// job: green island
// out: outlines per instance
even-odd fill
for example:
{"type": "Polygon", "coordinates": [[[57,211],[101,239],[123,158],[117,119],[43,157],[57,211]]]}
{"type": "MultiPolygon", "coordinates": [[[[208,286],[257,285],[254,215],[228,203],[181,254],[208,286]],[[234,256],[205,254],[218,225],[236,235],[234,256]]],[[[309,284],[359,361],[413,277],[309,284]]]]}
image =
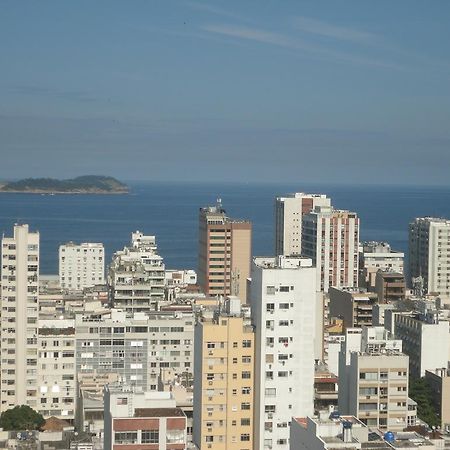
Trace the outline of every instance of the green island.
{"type": "Polygon", "coordinates": [[[29,178],[11,182],[0,183],[0,193],[24,193],[47,194],[124,194],[129,193],[129,187],[123,183],[112,177],[104,176],[89,175],[87,176],[81,176],[71,179],[61,180],[50,178],[29,178]]]}

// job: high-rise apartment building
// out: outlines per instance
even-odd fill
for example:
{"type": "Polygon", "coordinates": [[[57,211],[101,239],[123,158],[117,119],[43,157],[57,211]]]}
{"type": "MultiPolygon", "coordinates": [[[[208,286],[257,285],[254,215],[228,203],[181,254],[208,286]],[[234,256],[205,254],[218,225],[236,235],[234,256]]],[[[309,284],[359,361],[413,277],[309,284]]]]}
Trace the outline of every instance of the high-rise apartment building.
{"type": "Polygon", "coordinates": [[[229,450],[253,450],[253,444],[254,382],[254,333],[251,325],[246,325],[243,317],[239,314],[240,302],[238,298],[234,297],[228,301],[235,304],[235,310],[229,307],[227,312],[219,314],[212,320],[200,320],[195,327],[195,354],[194,371],[196,375],[194,379],[194,442],[200,449],[229,450]]]}
{"type": "Polygon", "coordinates": [[[252,226],[250,222],[232,219],[228,217],[219,200],[216,206],[200,208],[199,223],[199,230],[198,281],[201,288],[206,295],[212,296],[219,295],[224,296],[233,295],[239,297],[244,304],[246,301],[247,279],[250,275],[252,226]]]}
{"type": "Polygon", "coordinates": [[[72,242],[59,246],[59,275],[61,288],[65,290],[80,290],[100,284],[104,284],[105,280],[104,276],[105,268],[104,248],[102,243],[82,243],[78,245],[72,242]]]}
{"type": "Polygon", "coordinates": [[[343,414],[350,414],[355,416],[366,425],[384,430],[402,431],[405,427],[415,425],[416,419],[416,411],[414,405],[408,398],[408,381],[409,369],[408,356],[402,353],[402,341],[394,339],[390,333],[382,327],[363,327],[359,349],[347,349],[347,342],[343,344],[340,355],[339,368],[339,412],[343,414]]]}
{"type": "Polygon", "coordinates": [[[158,309],[164,300],[165,270],[163,259],[157,252],[157,248],[155,236],[147,236],[137,231],[132,233],[131,246],[127,246],[121,251],[116,252],[111,263],[109,273],[109,283],[114,307],[123,309],[129,312],[149,311],[158,309]]]}
{"type": "Polygon", "coordinates": [[[275,258],[255,258],[252,268],[250,294],[252,313],[252,322],[255,327],[255,403],[254,426],[255,439],[254,448],[261,449],[277,448],[281,450],[289,448],[289,427],[292,417],[304,417],[314,413],[314,357],[315,315],[317,298],[315,269],[312,265],[311,259],[295,257],[279,256],[275,258]]]}
{"type": "Polygon", "coordinates": [[[136,313],[132,315],[114,309],[108,314],[99,315],[77,314],[76,319],[76,357],[77,373],[86,374],[96,374],[117,373],[122,381],[138,390],[158,390],[158,379],[163,369],[170,369],[174,375],[180,382],[192,380],[194,322],[193,311],[181,312],[168,312],[136,313]]]}
{"type": "Polygon", "coordinates": [[[335,210],[329,207],[317,207],[314,211],[303,216],[302,247],[302,255],[311,258],[317,271],[317,285],[320,290],[328,292],[329,287],[353,287],[358,285],[358,264],[359,228],[360,222],[356,213],[343,210],[335,210]]]}
{"type": "Polygon", "coordinates": [[[416,218],[409,226],[409,254],[410,274],[411,278],[423,277],[425,293],[437,293],[443,296],[450,296],[450,266],[448,262],[450,259],[450,220],[436,218],[426,217],[424,218],[416,218]]]}
{"type": "Polygon", "coordinates": [[[283,197],[277,197],[275,203],[275,255],[300,255],[302,248],[301,239],[302,241],[302,223],[303,215],[309,213],[319,206],[331,207],[331,200],[322,194],[293,193],[283,197]]]}
{"type": "Polygon", "coordinates": [[[39,244],[39,233],[29,231],[28,225],[14,225],[14,237],[3,237],[2,241],[1,324],[1,411],[19,405],[26,404],[36,409],[38,396],[37,389],[38,329],[39,244]]]}
{"type": "Polygon", "coordinates": [[[73,423],[75,416],[77,389],[75,355],[75,328],[73,319],[40,319],[38,334],[38,377],[37,381],[38,397],[37,411],[47,418],[52,416],[73,423]]]}

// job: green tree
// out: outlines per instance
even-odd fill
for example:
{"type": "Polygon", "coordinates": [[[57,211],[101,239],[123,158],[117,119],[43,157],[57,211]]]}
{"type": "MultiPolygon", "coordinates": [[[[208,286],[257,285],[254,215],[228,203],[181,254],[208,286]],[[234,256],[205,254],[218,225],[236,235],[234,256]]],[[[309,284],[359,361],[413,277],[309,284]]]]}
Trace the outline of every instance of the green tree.
{"type": "Polygon", "coordinates": [[[16,430],[35,430],[40,428],[45,422],[45,421],[42,415],[35,411],[30,407],[26,405],[21,405],[5,411],[0,415],[0,427],[7,431],[16,430]]]}
{"type": "Polygon", "coordinates": [[[431,427],[440,425],[440,421],[433,405],[432,394],[432,390],[424,376],[423,378],[410,379],[409,396],[417,402],[417,414],[419,418],[425,422],[431,427]]]}

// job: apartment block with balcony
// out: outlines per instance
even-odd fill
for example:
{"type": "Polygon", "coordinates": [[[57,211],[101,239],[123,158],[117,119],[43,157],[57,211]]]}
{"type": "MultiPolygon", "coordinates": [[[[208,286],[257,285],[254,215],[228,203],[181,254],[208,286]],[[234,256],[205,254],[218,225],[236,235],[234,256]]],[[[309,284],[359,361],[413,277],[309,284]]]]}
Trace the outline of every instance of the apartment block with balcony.
{"type": "Polygon", "coordinates": [[[345,343],[341,351],[339,365],[339,411],[343,414],[352,414],[368,426],[386,430],[400,431],[409,426],[415,425],[417,415],[413,403],[408,400],[408,388],[409,366],[408,356],[402,353],[402,342],[393,338],[391,334],[381,327],[364,327],[362,331],[360,349],[347,351],[345,343]]]}
{"type": "Polygon", "coordinates": [[[382,304],[385,303],[396,303],[405,300],[406,294],[406,284],[404,274],[388,270],[379,270],[376,275],[375,286],[375,292],[377,292],[378,298],[378,302],[382,304]]]}
{"type": "Polygon", "coordinates": [[[255,449],[287,449],[289,444],[289,426],[292,416],[300,417],[314,414],[314,349],[316,304],[320,293],[316,292],[316,272],[309,258],[279,256],[275,258],[256,257],[253,262],[250,292],[252,312],[252,322],[255,327],[255,413],[254,417],[255,449]]]}
{"type": "Polygon", "coordinates": [[[375,290],[376,275],[379,270],[395,272],[400,274],[404,274],[404,253],[402,252],[393,251],[388,242],[379,242],[372,241],[368,242],[363,242],[360,247],[359,256],[359,267],[360,275],[359,286],[367,289],[371,291],[375,290]]]}
{"type": "Polygon", "coordinates": [[[165,285],[165,269],[163,258],[157,254],[156,236],[147,236],[137,230],[132,234],[131,245],[114,254],[109,271],[109,279],[112,301],[115,308],[120,308],[128,312],[136,312],[157,310],[164,303],[165,297],[164,291],[165,285]]]}
{"type": "Polygon", "coordinates": [[[39,320],[38,341],[38,374],[37,383],[38,395],[37,410],[46,418],[53,416],[73,423],[75,418],[77,391],[75,353],[75,324],[73,319],[62,319],[39,320]]]}
{"type": "Polygon", "coordinates": [[[29,231],[28,225],[15,225],[13,237],[3,237],[1,252],[2,273],[1,288],[1,392],[0,412],[15,406],[25,404],[36,409],[38,396],[37,388],[38,364],[38,302],[39,270],[39,233],[29,231]]]}
{"type": "Polygon", "coordinates": [[[249,325],[240,313],[240,300],[232,296],[228,301],[228,308],[211,320],[204,319],[199,321],[195,328],[195,357],[194,372],[199,375],[194,378],[194,442],[200,449],[229,450],[253,450],[254,392],[254,355],[255,347],[253,326],[249,325]]]}
{"type": "Polygon", "coordinates": [[[339,318],[343,319],[344,324],[344,328],[360,327],[365,326],[372,326],[372,321],[373,307],[377,300],[377,294],[368,292],[357,288],[345,287],[340,288],[332,287],[328,290],[330,299],[329,304],[330,317],[339,318]]]}
{"type": "Polygon", "coordinates": [[[174,380],[187,378],[192,380],[194,323],[194,317],[192,311],[182,312],[170,312],[136,313],[132,314],[114,309],[101,315],[95,314],[84,314],[76,316],[76,355],[77,373],[88,374],[94,374],[117,373],[123,382],[142,390],[158,390],[158,377],[162,369],[168,368],[173,370],[174,380]]]}

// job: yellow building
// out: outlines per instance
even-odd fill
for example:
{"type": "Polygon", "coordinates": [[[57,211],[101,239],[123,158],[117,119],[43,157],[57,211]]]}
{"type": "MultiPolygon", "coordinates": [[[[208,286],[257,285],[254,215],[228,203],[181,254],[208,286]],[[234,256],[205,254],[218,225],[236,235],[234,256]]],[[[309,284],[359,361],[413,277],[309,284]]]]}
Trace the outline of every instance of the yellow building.
{"type": "MultiPolygon", "coordinates": [[[[245,319],[239,315],[232,315],[228,313],[219,315],[213,320],[200,320],[195,327],[194,354],[194,426],[193,435],[195,444],[201,449],[228,450],[251,450],[253,446],[253,403],[254,367],[254,333],[252,327],[244,323],[245,319]]],[[[239,311],[239,299],[235,298],[230,300],[239,311]]]]}

